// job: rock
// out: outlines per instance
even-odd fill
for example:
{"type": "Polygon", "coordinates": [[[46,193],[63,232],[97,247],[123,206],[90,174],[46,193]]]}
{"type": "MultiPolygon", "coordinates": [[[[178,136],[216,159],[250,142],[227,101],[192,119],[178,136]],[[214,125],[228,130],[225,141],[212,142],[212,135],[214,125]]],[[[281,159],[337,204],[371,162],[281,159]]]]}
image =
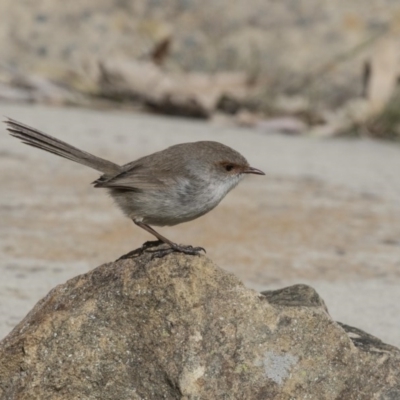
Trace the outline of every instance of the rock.
{"type": "Polygon", "coordinates": [[[328,315],[328,310],[323,300],[314,289],[306,285],[302,284],[298,284],[285,288],[277,290],[271,291],[264,291],[260,293],[265,296],[271,304],[286,306],[291,307],[297,306],[312,307],[317,307],[323,309],[328,315]]]}
{"type": "Polygon", "coordinates": [[[261,113],[254,112],[244,109],[245,110],[241,110],[234,116],[234,121],[238,126],[254,128],[259,124],[262,119],[262,115],[259,114],[261,113]]]}
{"type": "Polygon", "coordinates": [[[88,102],[77,92],[68,90],[46,78],[40,76],[15,74],[10,82],[21,90],[25,90],[33,96],[33,101],[36,102],[60,106],[63,105],[84,105],[88,102]]]}
{"type": "Polygon", "coordinates": [[[124,59],[112,59],[100,64],[99,72],[96,78],[102,96],[121,99],[134,99],[145,104],[153,110],[164,114],[186,116],[200,118],[209,118],[212,114],[223,101],[227,104],[227,98],[232,103],[236,102],[240,104],[250,93],[250,88],[247,82],[246,74],[230,72],[210,74],[201,73],[167,72],[152,62],[140,61],[131,61],[124,59]]]}
{"type": "Polygon", "coordinates": [[[37,102],[54,105],[89,105],[88,100],[83,96],[75,91],[72,91],[48,79],[41,76],[29,74],[22,74],[17,68],[3,68],[0,65],[0,100],[5,101],[25,103],[37,102]]]}
{"type": "Polygon", "coordinates": [[[314,290],[304,285],[261,294],[245,288],[236,277],[220,269],[204,256],[194,257],[176,254],[152,261],[149,253],[106,264],[56,287],[43,299],[32,310],[0,344],[0,399],[223,399],[348,399],[395,399],[400,397],[400,351],[358,330],[334,322],[328,314],[323,302],[314,290]]]}
{"type": "Polygon", "coordinates": [[[383,111],[386,105],[391,98],[397,85],[399,77],[399,72],[400,48],[399,49],[400,34],[394,35],[386,35],[374,45],[369,58],[366,63],[365,69],[364,90],[364,94],[368,101],[369,109],[369,118],[377,115],[383,111]]]}

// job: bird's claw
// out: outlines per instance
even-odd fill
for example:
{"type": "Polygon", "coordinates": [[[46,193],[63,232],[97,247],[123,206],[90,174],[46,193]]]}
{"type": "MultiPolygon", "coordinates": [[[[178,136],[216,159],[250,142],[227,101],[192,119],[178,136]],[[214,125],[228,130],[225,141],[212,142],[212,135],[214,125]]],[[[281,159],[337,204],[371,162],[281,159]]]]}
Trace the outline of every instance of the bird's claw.
{"type": "Polygon", "coordinates": [[[206,250],[202,247],[194,247],[190,245],[185,246],[183,245],[176,245],[172,247],[175,251],[190,255],[198,255],[202,250],[205,254],[206,252],[206,250]]]}
{"type": "Polygon", "coordinates": [[[201,251],[205,251],[203,252],[206,253],[205,249],[201,247],[194,247],[190,245],[185,246],[183,245],[173,244],[171,247],[163,249],[151,250],[152,251],[148,251],[152,253],[152,258],[161,258],[167,255],[172,253],[177,252],[183,253],[189,255],[199,255],[201,251]]]}
{"type": "Polygon", "coordinates": [[[144,243],[141,247],[130,252],[124,255],[117,260],[127,259],[137,257],[142,255],[145,253],[151,253],[151,258],[162,258],[167,255],[175,252],[179,253],[183,253],[189,255],[199,255],[202,250],[206,254],[206,250],[202,247],[194,247],[190,245],[182,245],[174,244],[166,248],[150,250],[155,247],[165,243],[159,240],[156,241],[148,241],[144,243]]]}
{"type": "Polygon", "coordinates": [[[137,257],[142,255],[146,252],[148,252],[148,249],[158,246],[163,243],[162,241],[158,240],[154,241],[149,241],[145,242],[142,246],[120,257],[117,261],[124,259],[127,259],[137,257]]]}

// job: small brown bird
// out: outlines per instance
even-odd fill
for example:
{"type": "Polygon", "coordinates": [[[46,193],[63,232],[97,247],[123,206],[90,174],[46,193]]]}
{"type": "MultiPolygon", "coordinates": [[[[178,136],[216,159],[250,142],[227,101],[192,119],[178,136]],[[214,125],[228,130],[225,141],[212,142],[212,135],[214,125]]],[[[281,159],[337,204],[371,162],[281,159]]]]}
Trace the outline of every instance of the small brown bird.
{"type": "Polygon", "coordinates": [[[93,182],[95,188],[106,188],[126,216],[133,220],[135,224],[153,235],[160,241],[169,244],[169,249],[161,251],[160,255],[175,251],[191,254],[198,254],[204,248],[180,245],[169,240],[154,230],[150,225],[159,226],[170,226],[196,219],[214,209],[230,190],[234,188],[245,175],[250,174],[265,175],[258,169],[251,167],[245,158],[235,150],[218,142],[206,141],[178,144],[121,166],[83,151],[33,128],[8,118],[5,122],[12,136],[21,139],[23,143],[30,145],[87,166],[103,173],[101,177],[93,182]]]}

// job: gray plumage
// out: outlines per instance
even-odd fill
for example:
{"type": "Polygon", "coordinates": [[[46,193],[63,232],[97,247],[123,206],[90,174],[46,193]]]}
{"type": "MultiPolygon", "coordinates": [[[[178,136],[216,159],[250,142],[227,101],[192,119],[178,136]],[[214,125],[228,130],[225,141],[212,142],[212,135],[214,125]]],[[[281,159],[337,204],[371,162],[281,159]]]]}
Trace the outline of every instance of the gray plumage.
{"type": "Polygon", "coordinates": [[[102,176],[94,182],[94,187],[107,189],[125,214],[141,227],[154,234],[154,230],[142,226],[153,225],[159,226],[174,225],[200,217],[217,206],[229,191],[234,188],[247,173],[264,174],[259,170],[251,167],[243,156],[229,147],[217,142],[205,141],[179,144],[141,158],[137,160],[121,166],[88,153],[9,118],[6,122],[11,135],[22,140],[26,144],[52,153],[102,172],[102,176]]]}

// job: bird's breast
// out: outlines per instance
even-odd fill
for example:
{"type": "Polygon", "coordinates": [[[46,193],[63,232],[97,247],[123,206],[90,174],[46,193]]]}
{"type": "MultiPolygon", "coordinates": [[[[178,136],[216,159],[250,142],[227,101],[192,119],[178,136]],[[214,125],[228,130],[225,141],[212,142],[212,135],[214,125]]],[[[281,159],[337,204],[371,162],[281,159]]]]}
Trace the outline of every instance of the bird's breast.
{"type": "Polygon", "coordinates": [[[119,205],[130,218],[136,219],[140,219],[147,224],[157,226],[170,226],[189,221],[197,218],[214,209],[230,190],[237,184],[239,180],[231,182],[224,182],[213,180],[180,179],[160,190],[154,190],[123,194],[121,198],[114,195],[119,205]]]}
{"type": "Polygon", "coordinates": [[[197,181],[195,182],[188,180],[180,182],[177,192],[177,202],[179,206],[182,218],[189,220],[201,216],[215,208],[231,189],[236,185],[239,180],[233,182],[231,181],[226,182],[222,181],[211,180],[197,181]]]}

